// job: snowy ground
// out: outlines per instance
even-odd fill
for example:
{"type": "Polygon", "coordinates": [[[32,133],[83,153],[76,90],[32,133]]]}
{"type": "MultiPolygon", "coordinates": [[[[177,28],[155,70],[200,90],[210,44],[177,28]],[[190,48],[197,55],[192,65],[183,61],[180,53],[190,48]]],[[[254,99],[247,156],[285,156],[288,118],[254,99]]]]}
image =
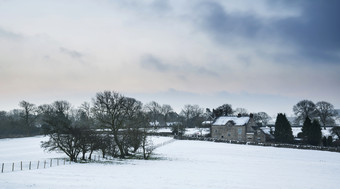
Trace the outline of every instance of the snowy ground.
{"type": "MultiPolygon", "coordinates": [[[[337,188],[340,184],[340,153],[306,150],[241,145],[198,141],[177,141],[160,147],[155,150],[158,160],[133,160],[115,161],[109,164],[105,163],[74,164],[37,170],[0,173],[0,188],[8,189],[27,188],[51,189],[70,188],[137,188],[142,189],[177,188],[210,188],[229,188],[233,189],[242,188],[331,188],[337,188]]],[[[32,159],[62,156],[62,154],[53,153],[47,154],[40,149],[40,141],[45,139],[40,137],[33,137],[20,139],[0,139],[0,162],[27,159],[32,159]]],[[[154,145],[172,139],[164,137],[153,137],[154,145]]]]}

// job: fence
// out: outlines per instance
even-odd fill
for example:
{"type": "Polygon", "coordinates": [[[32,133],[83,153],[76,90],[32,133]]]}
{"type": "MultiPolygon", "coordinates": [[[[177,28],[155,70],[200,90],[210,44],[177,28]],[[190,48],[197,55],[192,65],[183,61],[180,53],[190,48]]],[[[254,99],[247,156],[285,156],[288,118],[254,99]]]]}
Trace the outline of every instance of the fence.
{"type": "Polygon", "coordinates": [[[167,141],[166,141],[159,144],[153,146],[153,149],[159,148],[160,147],[171,143],[177,140],[173,139],[172,139],[167,141]]]}
{"type": "MultiPolygon", "coordinates": [[[[0,173],[6,173],[18,171],[25,171],[30,170],[45,169],[58,166],[67,165],[74,163],[67,158],[54,158],[50,159],[41,160],[33,161],[26,161],[14,162],[0,163],[0,173]]],[[[88,156],[85,156],[85,160],[86,162],[93,161],[103,161],[111,160],[115,159],[112,157],[108,157],[108,156],[104,158],[99,155],[93,155],[89,161],[88,156]]],[[[85,161],[81,159],[83,158],[77,158],[77,162],[83,162],[85,161]]]]}
{"type": "Polygon", "coordinates": [[[8,163],[1,163],[1,173],[12,172],[16,171],[35,170],[40,169],[44,169],[48,168],[62,165],[71,164],[71,163],[72,162],[65,158],[52,158],[54,159],[49,159],[34,161],[24,161],[8,163]]]}

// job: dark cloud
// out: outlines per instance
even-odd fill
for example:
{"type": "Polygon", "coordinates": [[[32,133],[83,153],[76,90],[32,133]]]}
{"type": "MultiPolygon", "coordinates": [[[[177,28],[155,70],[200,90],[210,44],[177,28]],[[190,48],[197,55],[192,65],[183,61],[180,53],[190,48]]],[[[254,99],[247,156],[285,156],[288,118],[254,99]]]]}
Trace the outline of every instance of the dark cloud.
{"type": "Polygon", "coordinates": [[[74,50],[70,50],[62,47],[60,47],[60,52],[64,53],[65,54],[66,54],[72,58],[77,59],[79,59],[83,57],[84,56],[83,54],[79,52],[74,50]]]}
{"type": "Polygon", "coordinates": [[[174,66],[168,64],[164,64],[161,60],[157,58],[152,55],[144,55],[141,59],[141,60],[140,64],[142,68],[147,69],[163,72],[167,72],[176,69],[174,66]]]}
{"type": "Polygon", "coordinates": [[[157,10],[162,11],[167,11],[172,9],[171,5],[170,5],[168,0],[154,0],[152,3],[152,7],[157,10]]]}
{"type": "Polygon", "coordinates": [[[228,42],[230,38],[234,37],[236,35],[240,35],[244,37],[250,37],[248,38],[254,37],[262,26],[261,21],[254,17],[254,15],[248,14],[231,14],[226,11],[222,5],[215,2],[210,1],[206,1],[201,3],[197,5],[197,13],[200,17],[195,21],[201,27],[206,30],[213,35],[216,40],[223,43],[228,42]]]}
{"type": "Polygon", "coordinates": [[[193,65],[185,62],[178,66],[172,65],[174,64],[165,63],[159,58],[149,54],[145,55],[141,58],[140,65],[142,68],[155,71],[162,72],[182,73],[188,74],[186,73],[200,74],[218,77],[219,75],[218,73],[204,67],[198,66],[193,65]]]}
{"type": "Polygon", "coordinates": [[[197,17],[194,21],[202,31],[206,32],[210,36],[218,43],[224,45],[234,45],[238,38],[243,39],[260,44],[279,40],[283,46],[279,48],[286,48],[291,45],[298,51],[290,54],[273,54],[272,57],[276,60],[292,60],[309,62],[330,63],[340,63],[340,58],[339,54],[340,50],[340,13],[339,9],[340,5],[340,1],[334,0],[327,1],[317,0],[312,1],[308,0],[303,0],[299,1],[268,1],[267,6],[272,9],[283,10],[295,8],[301,10],[301,15],[293,17],[278,18],[265,20],[254,12],[230,13],[226,11],[222,5],[217,2],[205,1],[198,4],[196,13],[197,17]]]}
{"type": "MultiPolygon", "coordinates": [[[[302,16],[289,18],[277,21],[274,25],[275,29],[279,33],[281,37],[297,45],[303,55],[308,57],[317,61],[339,62],[340,58],[338,55],[340,48],[340,13],[339,9],[340,5],[340,1],[334,0],[325,1],[319,0],[310,1],[306,0],[302,1],[297,1],[294,3],[288,1],[289,5],[294,5],[302,9],[302,16]]],[[[274,6],[286,6],[281,4],[280,4],[274,6]]]]}

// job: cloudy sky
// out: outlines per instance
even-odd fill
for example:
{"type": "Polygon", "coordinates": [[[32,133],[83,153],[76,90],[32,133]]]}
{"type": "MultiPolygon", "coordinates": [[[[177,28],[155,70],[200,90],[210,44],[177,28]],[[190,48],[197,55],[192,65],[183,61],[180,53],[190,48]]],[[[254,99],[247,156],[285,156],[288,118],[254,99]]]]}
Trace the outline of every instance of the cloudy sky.
{"type": "Polygon", "coordinates": [[[297,1],[283,0],[194,0],[188,1],[176,0],[33,0],[0,0],[0,110],[8,110],[18,108],[19,101],[25,100],[38,105],[56,100],[69,100],[75,107],[94,97],[96,92],[107,90],[114,90],[135,98],[145,103],[153,100],[163,104],[170,104],[178,112],[184,104],[197,104],[205,108],[214,108],[225,103],[232,104],[233,108],[242,107],[252,112],[265,111],[272,115],[281,112],[292,114],[292,108],[299,100],[308,99],[316,102],[324,99],[340,109],[340,10],[340,1],[304,0],[297,1]]]}

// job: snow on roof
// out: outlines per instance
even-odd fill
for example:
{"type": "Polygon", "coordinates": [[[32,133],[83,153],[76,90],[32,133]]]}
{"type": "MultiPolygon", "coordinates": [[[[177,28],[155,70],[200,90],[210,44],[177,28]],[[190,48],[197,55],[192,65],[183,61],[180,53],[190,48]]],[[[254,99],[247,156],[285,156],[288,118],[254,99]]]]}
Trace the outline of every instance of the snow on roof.
{"type": "Polygon", "coordinates": [[[218,118],[217,118],[215,122],[214,121],[213,125],[225,125],[228,123],[226,122],[232,121],[236,124],[234,125],[243,125],[247,124],[250,118],[248,117],[234,117],[222,116],[218,118]]]}
{"type": "Polygon", "coordinates": [[[166,122],[166,126],[170,126],[181,125],[181,122],[166,122]]]}
{"type": "Polygon", "coordinates": [[[204,121],[203,120],[202,125],[208,125],[213,123],[213,121],[204,121]]]}
{"type": "MultiPolygon", "coordinates": [[[[268,126],[264,127],[259,128],[266,134],[271,135],[270,131],[270,127],[266,127],[268,126]]],[[[271,130],[274,131],[274,129],[271,130]]]]}
{"type": "Polygon", "coordinates": [[[161,124],[157,121],[153,122],[149,122],[150,126],[159,126],[161,124]]]}

